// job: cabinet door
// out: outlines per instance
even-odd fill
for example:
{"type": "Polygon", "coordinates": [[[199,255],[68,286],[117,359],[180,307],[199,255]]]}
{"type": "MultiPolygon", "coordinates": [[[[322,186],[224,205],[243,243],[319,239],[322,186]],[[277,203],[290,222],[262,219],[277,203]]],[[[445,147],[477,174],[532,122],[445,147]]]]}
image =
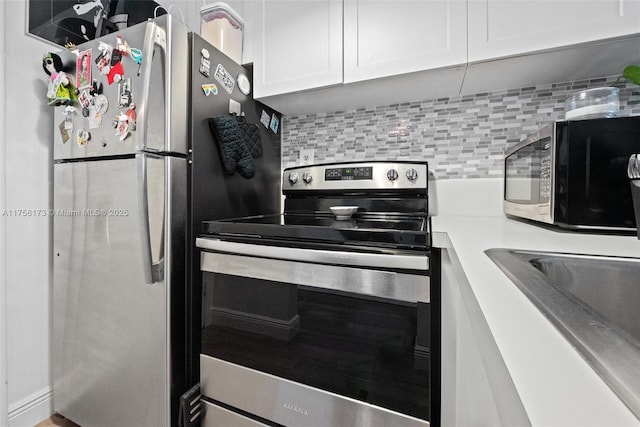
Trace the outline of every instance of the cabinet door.
{"type": "Polygon", "coordinates": [[[254,9],[254,93],[257,98],[342,83],[342,0],[307,0],[301,1],[279,0],[263,0],[256,3],[254,9]]]}
{"type": "Polygon", "coordinates": [[[344,0],[344,83],[412,72],[465,64],[467,59],[466,45],[467,29],[467,0],[438,0],[426,1],[404,0],[399,1],[363,0],[344,0]]]}
{"type": "Polygon", "coordinates": [[[529,0],[525,1],[501,0],[469,0],[469,62],[479,61],[544,50],[632,34],[640,33],[640,2],[636,0],[529,0]]]}

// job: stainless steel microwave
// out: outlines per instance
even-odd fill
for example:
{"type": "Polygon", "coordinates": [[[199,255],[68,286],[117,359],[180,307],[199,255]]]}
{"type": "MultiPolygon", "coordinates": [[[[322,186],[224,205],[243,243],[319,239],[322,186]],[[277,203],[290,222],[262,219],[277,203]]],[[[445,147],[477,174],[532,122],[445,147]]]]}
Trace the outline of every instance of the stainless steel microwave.
{"type": "Polygon", "coordinates": [[[557,121],[541,129],[512,148],[505,154],[504,195],[504,212],[507,216],[528,219],[569,229],[614,232],[635,232],[636,225],[627,171],[628,160],[631,154],[640,151],[640,117],[605,118],[574,121],[557,121]]]}

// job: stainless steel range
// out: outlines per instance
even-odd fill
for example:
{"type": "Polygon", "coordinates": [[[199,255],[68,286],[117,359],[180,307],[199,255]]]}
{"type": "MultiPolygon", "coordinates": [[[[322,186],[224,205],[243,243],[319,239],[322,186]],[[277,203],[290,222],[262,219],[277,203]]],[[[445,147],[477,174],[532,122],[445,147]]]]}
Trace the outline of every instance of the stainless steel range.
{"type": "Polygon", "coordinates": [[[430,246],[427,188],[428,168],[426,163],[392,162],[366,162],[316,165],[286,169],[283,175],[284,213],[204,222],[201,238],[197,238],[203,274],[203,325],[201,341],[201,386],[205,410],[204,426],[228,425],[347,426],[386,425],[421,426],[439,423],[440,387],[440,303],[439,252],[430,246]]]}

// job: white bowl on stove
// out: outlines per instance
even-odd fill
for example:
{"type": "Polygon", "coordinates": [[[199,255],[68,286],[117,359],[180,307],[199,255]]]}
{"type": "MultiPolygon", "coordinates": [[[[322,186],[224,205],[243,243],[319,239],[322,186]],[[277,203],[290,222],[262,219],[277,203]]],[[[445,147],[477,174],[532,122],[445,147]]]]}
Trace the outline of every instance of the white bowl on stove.
{"type": "Polygon", "coordinates": [[[358,206],[333,206],[329,208],[335,216],[337,220],[349,220],[353,214],[358,210],[358,206]]]}

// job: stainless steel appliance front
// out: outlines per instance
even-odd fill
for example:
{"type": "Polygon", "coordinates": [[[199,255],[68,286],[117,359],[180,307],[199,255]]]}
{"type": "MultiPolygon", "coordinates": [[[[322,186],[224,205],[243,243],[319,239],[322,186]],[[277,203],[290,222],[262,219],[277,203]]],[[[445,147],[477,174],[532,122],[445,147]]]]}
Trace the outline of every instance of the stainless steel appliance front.
{"type": "Polygon", "coordinates": [[[53,269],[54,273],[53,366],[55,410],[82,425],[124,425],[157,426],[170,425],[169,407],[171,354],[169,341],[171,322],[169,310],[171,287],[177,285],[184,276],[181,246],[185,219],[182,207],[186,202],[184,192],[174,190],[186,185],[186,160],[142,153],[133,158],[61,163],[55,164],[53,269]],[[113,176],[120,182],[129,182],[133,185],[114,185],[113,176]]]}
{"type": "Polygon", "coordinates": [[[201,252],[201,270],[211,272],[302,285],[410,302],[430,302],[430,295],[428,271],[429,259],[423,255],[392,255],[290,248],[276,248],[265,246],[222,241],[208,238],[197,238],[197,245],[202,249],[221,252],[201,252]],[[393,270],[383,270],[379,268],[414,270],[422,274],[401,273],[393,270]]]}
{"type": "Polygon", "coordinates": [[[595,231],[610,233],[630,234],[635,232],[637,227],[633,210],[633,203],[627,177],[628,158],[637,150],[640,134],[640,117],[626,117],[557,121],[545,127],[508,151],[505,156],[504,199],[504,211],[506,215],[548,224],[572,230],[595,231]]]}
{"type": "Polygon", "coordinates": [[[375,162],[359,162],[302,166],[288,169],[283,176],[282,188],[284,192],[294,191],[325,191],[337,190],[344,192],[353,189],[364,190],[403,189],[407,190],[427,188],[428,182],[428,174],[427,165],[409,162],[375,162]]]}
{"type": "Polygon", "coordinates": [[[553,224],[554,220],[553,210],[555,192],[553,192],[555,164],[553,153],[555,152],[555,122],[541,129],[536,133],[529,136],[523,141],[510,149],[505,155],[505,177],[503,209],[505,214],[553,224]]]}
{"type": "MultiPolygon", "coordinates": [[[[201,354],[201,373],[203,394],[220,400],[254,414],[259,414],[262,418],[288,426],[322,427],[331,426],[387,426],[424,427],[430,425],[427,421],[404,415],[342,396],[281,378],[201,354]]],[[[204,426],[221,426],[212,415],[214,410],[207,408],[204,426]]],[[[245,418],[247,425],[267,425],[245,418]]],[[[209,403],[210,408],[220,409],[209,403]]],[[[233,425],[243,425],[236,422],[236,417],[233,425]]]]}
{"type": "MultiPolygon", "coordinates": [[[[215,401],[262,419],[288,426],[367,425],[428,426],[429,386],[429,350],[428,334],[430,294],[429,259],[425,253],[412,255],[370,254],[273,247],[199,238],[196,244],[202,249],[201,264],[205,277],[205,304],[203,345],[200,363],[202,395],[215,401]],[[305,252],[318,252],[316,259],[305,252]],[[400,271],[399,266],[413,269],[400,271]],[[396,269],[391,267],[397,257],[396,269]]],[[[211,418],[205,416],[205,426],[211,418]]]]}
{"type": "Polygon", "coordinates": [[[220,416],[239,425],[336,426],[381,425],[422,426],[439,423],[439,257],[430,246],[428,211],[428,171],[426,162],[393,162],[334,163],[285,169],[283,175],[284,213],[203,221],[202,234],[195,242],[201,250],[200,266],[203,278],[203,308],[200,362],[202,397],[212,416],[205,415],[204,425],[216,425],[210,418],[220,416]],[[357,206],[357,211],[348,219],[335,217],[332,206],[357,206]]]}

